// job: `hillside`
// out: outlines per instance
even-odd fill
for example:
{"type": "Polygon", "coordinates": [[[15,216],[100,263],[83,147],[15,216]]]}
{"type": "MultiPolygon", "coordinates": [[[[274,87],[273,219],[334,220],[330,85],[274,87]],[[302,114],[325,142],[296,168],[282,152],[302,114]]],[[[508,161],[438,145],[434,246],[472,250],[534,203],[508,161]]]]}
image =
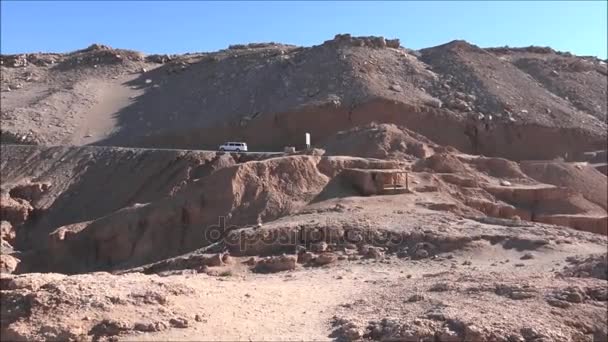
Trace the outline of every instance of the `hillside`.
{"type": "Polygon", "coordinates": [[[481,49],[463,41],[455,41],[441,46],[415,51],[401,47],[398,40],[387,40],[381,37],[356,37],[337,35],[334,39],[312,47],[298,47],[272,43],[240,45],[216,52],[168,56],[146,56],[140,53],[97,45],[69,54],[36,54],[2,57],[2,141],[58,145],[65,144],[214,149],[225,140],[246,140],[257,151],[279,150],[288,145],[302,146],[304,132],[311,132],[317,146],[338,131],[373,122],[402,124],[442,145],[451,145],[463,151],[517,159],[545,159],[606,148],[605,100],[607,89],[605,61],[562,54],[549,49],[481,49]],[[492,119],[490,126],[475,120],[484,116],[492,119]]]}
{"type": "Polygon", "coordinates": [[[62,339],[85,340],[122,339],[126,340],[245,339],[249,336],[273,338],[278,333],[290,340],[309,338],[345,340],[448,336],[458,341],[513,336],[529,339],[536,334],[563,341],[585,336],[601,340],[605,337],[607,215],[605,209],[606,177],[589,165],[548,161],[520,164],[503,159],[467,155],[397,127],[371,126],[341,133],[335,140],[364,141],[371,131],[377,151],[385,151],[386,137],[403,137],[414,146],[430,146],[428,156],[410,154],[398,146],[384,159],[337,156],[292,155],[288,156],[249,155],[243,156],[209,152],[152,150],[106,147],[76,147],[2,146],[2,230],[2,340],[62,339]],[[498,303],[509,312],[492,309],[479,318],[466,308],[495,308],[498,303]],[[410,190],[394,192],[393,181],[403,186],[402,171],[407,171],[410,190]],[[521,315],[525,313],[534,321],[522,327],[521,315]],[[301,323],[301,311],[316,313],[301,323]],[[555,318],[546,318],[557,309],[564,313],[555,318]],[[370,196],[375,183],[382,191],[370,196]],[[293,331],[283,325],[301,327],[293,331]],[[48,310],[56,313],[49,321],[48,310]]]}

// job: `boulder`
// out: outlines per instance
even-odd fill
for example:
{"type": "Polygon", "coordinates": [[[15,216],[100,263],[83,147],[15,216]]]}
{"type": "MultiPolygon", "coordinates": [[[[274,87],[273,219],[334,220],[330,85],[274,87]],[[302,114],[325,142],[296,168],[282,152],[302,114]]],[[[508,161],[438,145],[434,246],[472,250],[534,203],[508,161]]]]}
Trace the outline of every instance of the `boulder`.
{"type": "Polygon", "coordinates": [[[282,255],[280,256],[275,256],[267,257],[258,261],[254,269],[255,272],[264,273],[272,273],[296,269],[297,257],[293,255],[282,255]]]}
{"type": "Polygon", "coordinates": [[[131,330],[131,326],[126,322],[117,320],[109,319],[105,319],[100,322],[94,326],[92,328],[89,332],[89,335],[92,335],[96,337],[105,336],[115,336],[128,331],[131,330]]]}
{"type": "Polygon", "coordinates": [[[169,322],[172,327],[179,328],[187,328],[188,326],[188,320],[179,317],[177,318],[171,318],[169,322]]]}
{"type": "Polygon", "coordinates": [[[1,221],[0,224],[0,240],[3,240],[7,242],[11,245],[14,245],[16,235],[14,227],[12,226],[10,222],[6,221],[1,221]]]}
{"type": "Polygon", "coordinates": [[[301,264],[306,264],[314,260],[316,255],[310,252],[302,252],[304,253],[300,253],[298,256],[297,262],[301,264]]]}
{"type": "Polygon", "coordinates": [[[390,48],[398,48],[401,46],[400,41],[399,39],[386,39],[386,46],[390,48]]]}
{"type": "Polygon", "coordinates": [[[394,83],[396,84],[391,84],[389,87],[390,90],[397,92],[401,92],[403,91],[402,87],[398,84],[394,83]]]}
{"type": "Polygon", "coordinates": [[[339,257],[335,254],[326,252],[321,254],[314,259],[314,261],[315,265],[320,266],[326,265],[337,261],[339,257]]]}
{"type": "Polygon", "coordinates": [[[11,225],[16,226],[20,225],[26,222],[31,211],[33,211],[33,207],[26,201],[22,199],[15,199],[11,197],[6,193],[3,193],[0,198],[0,218],[4,221],[8,221],[11,225]]]}
{"type": "Polygon", "coordinates": [[[311,244],[310,249],[312,252],[319,253],[327,251],[328,245],[325,241],[322,242],[311,244]]]}
{"type": "Polygon", "coordinates": [[[1,254],[0,257],[0,273],[13,273],[17,267],[20,261],[20,260],[10,255],[5,254],[1,254]]]}

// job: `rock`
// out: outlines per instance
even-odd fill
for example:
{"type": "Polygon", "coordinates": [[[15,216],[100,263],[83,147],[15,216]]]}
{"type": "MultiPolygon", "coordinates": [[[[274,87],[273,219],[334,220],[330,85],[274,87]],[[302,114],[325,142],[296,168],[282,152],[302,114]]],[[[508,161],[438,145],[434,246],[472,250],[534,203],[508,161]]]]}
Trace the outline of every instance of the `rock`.
{"type": "Polygon", "coordinates": [[[283,255],[279,256],[275,256],[267,257],[258,261],[254,269],[255,272],[264,273],[271,273],[284,271],[288,270],[292,270],[296,268],[297,257],[293,255],[283,255]]]}
{"type": "Polygon", "coordinates": [[[169,322],[172,327],[179,328],[187,328],[188,326],[188,322],[185,318],[181,318],[180,317],[176,318],[172,318],[169,322]]]}
{"type": "Polygon", "coordinates": [[[446,106],[451,109],[455,109],[461,111],[467,112],[471,111],[471,108],[468,103],[461,99],[455,98],[451,99],[446,102],[446,106]]]}
{"type": "Polygon", "coordinates": [[[329,264],[337,261],[337,255],[333,253],[326,252],[317,256],[314,260],[315,265],[320,266],[329,264]]]}
{"type": "Polygon", "coordinates": [[[483,330],[475,325],[471,324],[465,326],[464,333],[464,340],[467,341],[481,341],[485,340],[483,330]]]}
{"type": "Polygon", "coordinates": [[[251,266],[255,266],[256,265],[256,261],[255,257],[250,257],[249,259],[244,262],[244,264],[251,266]]]}
{"type": "Polygon", "coordinates": [[[555,298],[566,301],[572,303],[581,303],[585,301],[586,295],[584,291],[580,287],[576,286],[571,286],[560,290],[556,290],[553,294],[555,298]]]}
{"type": "MultiPolygon", "coordinates": [[[[608,259],[606,254],[601,255],[596,255],[588,257],[584,259],[568,258],[568,262],[573,263],[573,266],[565,268],[563,275],[570,277],[591,277],[604,280],[608,279],[608,259]]],[[[568,240],[563,240],[564,243],[568,243],[568,240]]]]}
{"type": "Polygon", "coordinates": [[[304,152],[305,155],[320,156],[322,156],[327,152],[323,149],[316,148],[312,148],[304,152]]]}
{"type": "Polygon", "coordinates": [[[430,293],[431,292],[443,292],[448,291],[451,289],[451,285],[447,283],[437,283],[433,285],[429,288],[430,293]]]}
{"type": "Polygon", "coordinates": [[[381,259],[384,255],[380,248],[370,246],[370,247],[367,248],[367,253],[365,253],[365,258],[381,259]]]}
{"type": "Polygon", "coordinates": [[[363,332],[359,329],[354,327],[350,327],[350,328],[345,329],[342,334],[343,337],[348,341],[358,340],[359,339],[363,336],[363,332]]]}
{"type": "Polygon", "coordinates": [[[166,55],[160,55],[156,54],[154,55],[150,55],[145,58],[146,60],[150,62],[162,64],[171,60],[171,59],[172,58],[165,54],[166,55]]]}
{"type": "Polygon", "coordinates": [[[408,258],[410,257],[409,253],[407,249],[403,249],[405,250],[399,250],[396,254],[397,258],[408,258]]]}
{"type": "Polygon", "coordinates": [[[461,341],[462,339],[458,334],[458,333],[452,330],[448,327],[444,327],[443,330],[440,331],[436,333],[438,342],[454,342],[461,341]]]}
{"type": "Polygon", "coordinates": [[[512,186],[512,183],[508,181],[504,180],[501,180],[500,183],[501,186],[512,186]]]}
{"type": "Polygon", "coordinates": [[[535,292],[527,291],[513,291],[510,295],[509,297],[514,300],[521,300],[525,299],[532,298],[535,296],[535,292]]]}
{"type": "Polygon", "coordinates": [[[426,298],[422,295],[418,294],[415,294],[411,296],[407,299],[407,302],[416,302],[424,300],[426,298]]]}
{"type": "Polygon", "coordinates": [[[6,193],[2,193],[0,200],[0,217],[10,223],[14,227],[22,224],[26,222],[30,213],[34,210],[30,203],[25,200],[21,199],[15,199],[11,197],[6,193]]]}
{"type": "Polygon", "coordinates": [[[504,296],[510,298],[514,300],[519,300],[531,298],[535,297],[537,292],[535,289],[514,285],[497,284],[495,288],[495,292],[497,295],[504,296]]]}
{"type": "Polygon", "coordinates": [[[155,332],[162,331],[167,329],[167,325],[163,322],[146,323],[140,322],[135,324],[134,325],[133,330],[145,332],[155,332]]]}
{"type": "Polygon", "coordinates": [[[221,255],[221,260],[223,264],[232,264],[234,261],[232,257],[231,257],[229,253],[225,253],[221,255]]]}
{"type": "Polygon", "coordinates": [[[314,156],[323,156],[325,154],[325,150],[324,149],[314,148],[312,151],[311,155],[314,156]]]}
{"type": "Polygon", "coordinates": [[[218,253],[210,257],[203,259],[203,264],[210,267],[218,267],[223,265],[222,254],[218,253]]]}
{"type": "Polygon", "coordinates": [[[316,255],[310,252],[303,252],[299,254],[298,253],[298,258],[297,262],[301,264],[306,264],[314,260],[316,255]]]}
{"type": "Polygon", "coordinates": [[[530,253],[526,253],[519,259],[523,260],[527,260],[534,259],[534,255],[530,253]]]}
{"type": "Polygon", "coordinates": [[[201,322],[203,321],[203,317],[199,314],[196,314],[194,318],[196,322],[201,322]]]}
{"type": "Polygon", "coordinates": [[[20,262],[20,260],[10,255],[5,254],[1,254],[0,257],[0,273],[13,273],[17,267],[20,262]]]}
{"type": "Polygon", "coordinates": [[[100,322],[91,328],[88,335],[101,336],[114,336],[132,329],[127,322],[117,320],[109,319],[105,319],[100,322]]]}
{"type": "Polygon", "coordinates": [[[399,39],[386,39],[386,47],[393,48],[398,48],[401,46],[400,41],[399,39]]]}
{"type": "Polygon", "coordinates": [[[291,146],[288,146],[284,147],[284,153],[291,154],[296,153],[296,151],[295,147],[291,146]]]}
{"type": "Polygon", "coordinates": [[[417,259],[424,259],[429,257],[429,254],[427,250],[423,249],[417,249],[415,253],[414,254],[414,258],[417,259]]]}
{"type": "Polygon", "coordinates": [[[81,326],[77,325],[72,325],[68,326],[52,324],[45,324],[40,327],[38,331],[39,331],[43,340],[64,341],[81,341],[86,340],[86,333],[81,326]]]}
{"type": "Polygon", "coordinates": [[[548,297],[546,300],[547,303],[552,306],[560,308],[568,308],[572,305],[566,301],[560,300],[553,297],[548,297]]]}
{"type": "Polygon", "coordinates": [[[402,92],[403,90],[401,86],[397,84],[391,84],[389,87],[389,89],[394,91],[397,92],[402,92]]]}
{"type": "Polygon", "coordinates": [[[152,80],[151,79],[147,79],[146,78],[145,83],[148,84],[152,83],[152,80]]]}
{"type": "Polygon", "coordinates": [[[312,252],[319,253],[325,252],[327,249],[328,245],[327,243],[323,241],[324,242],[315,243],[310,245],[310,249],[312,252]]]}
{"type": "Polygon", "coordinates": [[[1,221],[0,224],[0,240],[3,240],[7,242],[11,245],[14,245],[16,234],[14,227],[7,221],[1,221]]]}
{"type": "Polygon", "coordinates": [[[337,333],[341,340],[348,341],[353,341],[358,340],[362,338],[364,334],[363,330],[358,327],[355,323],[346,321],[339,321],[335,323],[342,323],[342,324],[337,331],[337,333]]]}
{"type": "Polygon", "coordinates": [[[436,108],[442,108],[443,104],[440,99],[432,98],[430,99],[425,100],[424,104],[431,107],[436,108]]]}
{"type": "Polygon", "coordinates": [[[590,287],[586,288],[586,292],[589,297],[594,300],[599,301],[608,301],[608,288],[605,286],[593,286],[595,287],[590,287]]]}
{"type": "Polygon", "coordinates": [[[544,334],[540,331],[534,328],[529,327],[525,327],[521,329],[520,328],[520,332],[525,341],[548,341],[550,340],[548,336],[544,334]]]}
{"type": "Polygon", "coordinates": [[[8,255],[13,253],[14,251],[13,246],[5,240],[4,239],[0,239],[0,253],[8,255]]]}

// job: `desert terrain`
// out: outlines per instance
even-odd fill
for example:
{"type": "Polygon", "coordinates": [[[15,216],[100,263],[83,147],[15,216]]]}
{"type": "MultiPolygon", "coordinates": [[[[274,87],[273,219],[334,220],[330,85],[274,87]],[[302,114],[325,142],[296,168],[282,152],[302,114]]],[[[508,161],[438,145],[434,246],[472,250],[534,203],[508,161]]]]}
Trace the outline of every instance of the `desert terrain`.
{"type": "Polygon", "coordinates": [[[462,40],[420,50],[408,49],[397,39],[340,34],[317,46],[301,47],[276,43],[237,44],[216,52],[175,55],[152,55],[95,44],[71,53],[1,55],[0,207],[1,223],[1,341],[106,341],[260,341],[608,341],[607,62],[545,47],[481,48],[462,40]],[[247,141],[248,153],[218,152],[217,147],[225,141],[247,141]],[[312,134],[312,147],[305,147],[304,133],[312,134]]]}

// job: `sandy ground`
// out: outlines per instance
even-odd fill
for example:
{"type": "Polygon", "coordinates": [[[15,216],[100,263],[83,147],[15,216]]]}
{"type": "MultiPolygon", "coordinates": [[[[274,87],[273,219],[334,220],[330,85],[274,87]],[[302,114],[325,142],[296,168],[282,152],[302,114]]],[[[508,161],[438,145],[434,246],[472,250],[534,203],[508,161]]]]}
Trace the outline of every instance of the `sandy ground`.
{"type": "MultiPolygon", "coordinates": [[[[186,328],[169,327],[158,332],[126,331],[117,336],[120,341],[196,340],[241,341],[261,340],[270,341],[288,341],[335,340],[336,319],[347,319],[364,329],[368,321],[378,321],[384,318],[402,319],[406,317],[425,319],[429,306],[440,301],[452,316],[494,331],[488,322],[502,322],[502,329],[517,331],[522,326],[521,318],[525,316],[537,321],[534,327],[548,327],[549,331],[567,335],[569,329],[560,319],[543,321],[541,315],[551,309],[544,301],[547,294],[573,284],[580,286],[605,286],[606,280],[564,279],[555,275],[567,265],[566,258],[584,251],[589,254],[606,252],[602,245],[581,242],[554,248],[542,248],[532,251],[509,249],[486,243],[475,244],[465,249],[441,255],[435,260],[402,260],[393,255],[382,259],[343,260],[327,266],[314,268],[299,266],[296,270],[270,274],[254,274],[235,261],[247,260],[236,258],[232,264],[218,268],[219,275],[212,276],[187,270],[180,274],[159,276],[134,273],[117,276],[101,273],[70,276],[47,276],[46,280],[35,274],[17,276],[11,284],[37,284],[40,288],[39,301],[53,308],[55,317],[47,321],[36,304],[29,320],[13,324],[11,331],[38,331],[39,336],[51,337],[54,330],[87,333],[94,324],[106,319],[130,324],[169,321],[172,317],[188,320],[186,328]],[[494,295],[466,295],[465,287],[497,286],[531,286],[535,295],[525,300],[515,300],[494,295]],[[142,295],[160,294],[167,298],[162,301],[132,301],[142,295]],[[514,310],[498,316],[494,304],[501,302],[514,310]],[[448,292],[436,292],[428,289],[441,282],[452,287],[448,292]],[[419,303],[408,303],[407,298],[415,294],[426,298],[419,303]],[[489,308],[487,317],[466,307],[489,308]],[[532,253],[532,259],[519,260],[525,255],[532,253]],[[537,313],[526,312],[532,307],[537,313]]],[[[581,310],[582,319],[594,312],[606,310],[606,302],[593,302],[589,299],[583,304],[575,304],[570,310],[581,310]]]]}
{"type": "Polygon", "coordinates": [[[117,123],[117,117],[119,112],[124,108],[133,103],[135,98],[143,94],[142,90],[135,89],[125,84],[136,78],[133,74],[113,81],[105,80],[95,80],[86,84],[86,86],[91,93],[95,94],[96,102],[94,106],[89,110],[80,114],[80,125],[75,131],[68,144],[71,145],[84,145],[91,144],[106,139],[118,130],[117,123]]]}

